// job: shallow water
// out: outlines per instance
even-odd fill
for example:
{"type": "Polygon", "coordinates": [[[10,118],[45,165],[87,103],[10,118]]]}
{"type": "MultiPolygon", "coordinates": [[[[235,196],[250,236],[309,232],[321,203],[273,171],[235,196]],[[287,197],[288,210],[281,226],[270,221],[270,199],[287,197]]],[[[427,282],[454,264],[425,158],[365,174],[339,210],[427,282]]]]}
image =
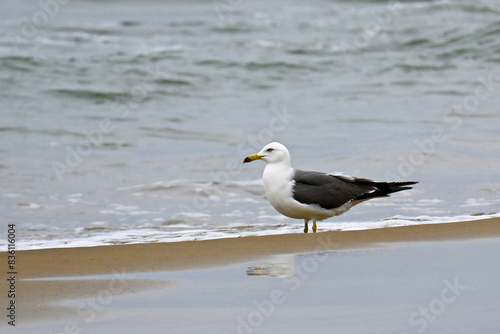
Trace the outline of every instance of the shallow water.
{"type": "MultiPolygon", "coordinates": [[[[498,327],[499,292],[496,278],[500,273],[497,257],[483,254],[498,254],[500,244],[497,239],[487,240],[469,240],[462,242],[423,242],[386,245],[378,248],[313,253],[297,255],[276,255],[271,258],[220,268],[167,272],[125,274],[118,272],[113,275],[63,280],[64,287],[74,286],[80,289],[58,288],[70,296],[61,303],[65,308],[58,312],[58,317],[45,316],[45,320],[34,323],[24,323],[12,333],[59,332],[68,326],[92,333],[108,333],[112,332],[133,333],[146,328],[151,333],[164,333],[166,328],[176,333],[197,333],[201,331],[217,333],[302,333],[306,332],[325,333],[376,333],[406,334],[423,333],[493,333],[498,327]],[[281,275],[248,275],[248,267],[268,268],[270,264],[282,266],[281,275]],[[96,289],[94,278],[100,282],[101,289],[96,289]]],[[[32,316],[43,315],[48,306],[43,304],[32,316]]],[[[49,298],[44,294],[43,302],[51,302],[49,298]]]]}
{"type": "Polygon", "coordinates": [[[0,104],[2,113],[0,155],[1,214],[5,223],[16,223],[19,245],[28,248],[67,244],[76,245],[164,240],[174,240],[295,231],[301,230],[303,223],[279,216],[265,200],[260,180],[263,164],[241,165],[243,158],[276,139],[291,150],[293,164],[298,168],[350,174],[380,180],[419,180],[414,190],[362,204],[319,228],[344,228],[346,223],[384,222],[386,218],[418,222],[498,213],[500,181],[499,91],[500,7],[485,2],[449,1],[381,3],[377,1],[331,2],[218,2],[73,1],[50,6],[1,0],[0,29],[0,104]]]}

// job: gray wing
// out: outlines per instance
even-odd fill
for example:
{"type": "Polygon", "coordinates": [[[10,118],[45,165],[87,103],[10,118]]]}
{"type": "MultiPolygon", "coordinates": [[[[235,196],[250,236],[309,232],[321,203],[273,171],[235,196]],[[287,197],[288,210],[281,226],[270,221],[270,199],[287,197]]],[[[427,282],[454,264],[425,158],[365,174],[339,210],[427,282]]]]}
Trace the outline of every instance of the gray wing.
{"type": "Polygon", "coordinates": [[[366,179],[352,178],[341,176],[337,176],[319,172],[312,172],[295,170],[294,179],[295,183],[294,188],[293,198],[298,201],[305,204],[315,204],[320,206],[325,209],[332,209],[354,200],[361,196],[369,194],[378,190],[374,181],[366,179]]]}
{"type": "Polygon", "coordinates": [[[295,200],[305,204],[316,204],[327,210],[337,208],[342,205],[357,200],[364,200],[376,197],[387,196],[392,193],[403,190],[412,189],[409,185],[419,183],[414,181],[396,182],[378,182],[368,179],[339,175],[335,175],[317,172],[308,172],[296,169],[293,178],[295,182],[293,193],[293,197],[295,200]]]}

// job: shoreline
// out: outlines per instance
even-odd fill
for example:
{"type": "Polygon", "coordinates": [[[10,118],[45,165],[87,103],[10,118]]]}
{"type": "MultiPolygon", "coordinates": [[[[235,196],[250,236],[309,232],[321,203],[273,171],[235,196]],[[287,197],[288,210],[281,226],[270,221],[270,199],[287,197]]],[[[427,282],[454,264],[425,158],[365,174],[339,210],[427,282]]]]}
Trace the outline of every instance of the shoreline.
{"type": "MultiPolygon", "coordinates": [[[[457,240],[496,237],[500,236],[500,218],[487,218],[489,219],[448,223],[428,224],[361,230],[320,232],[313,234],[290,234],[241,237],[196,241],[102,246],[79,248],[62,248],[16,251],[18,261],[17,268],[20,279],[59,277],[91,276],[112,274],[118,272],[132,273],[141,272],[172,271],[226,266],[276,254],[292,254],[366,247],[380,243],[457,240]]],[[[2,261],[6,264],[8,252],[1,252],[2,261]]]]}
{"type": "MultiPolygon", "coordinates": [[[[408,282],[423,274],[428,275],[426,291],[432,291],[435,278],[435,267],[428,268],[437,257],[447,263],[455,263],[455,272],[469,273],[469,266],[475,266],[478,255],[489,252],[490,242],[482,242],[483,246],[472,241],[494,239],[494,246],[500,239],[500,218],[450,223],[415,225],[366,230],[332,231],[313,234],[289,234],[163,243],[118,245],[93,247],[28,250],[16,252],[16,333],[38,333],[40,328],[59,331],[69,324],[75,328],[94,328],[92,332],[102,325],[107,325],[105,332],[123,331],[126,327],[121,322],[141,314],[144,318],[143,323],[159,323],[152,332],[163,332],[165,325],[176,324],[188,334],[193,317],[204,326],[213,320],[208,316],[213,307],[221,307],[220,298],[226,299],[226,303],[234,303],[233,295],[249,293],[238,302],[252,301],[257,291],[269,289],[270,281],[256,279],[244,274],[245,265],[258,261],[258,268],[275,255],[304,255],[294,258],[290,271],[298,270],[287,279],[275,279],[272,284],[282,284],[281,291],[288,291],[292,300],[292,291],[285,290],[286,284],[312,284],[315,279],[324,279],[320,289],[333,294],[346,290],[359,301],[366,297],[364,286],[371,286],[371,281],[379,276],[379,286],[385,286],[388,280],[401,285],[401,291],[406,291],[408,282]],[[464,256],[468,255],[469,247],[461,247],[460,242],[471,240],[470,246],[486,248],[467,260],[441,250],[459,247],[464,256]],[[362,250],[362,256],[338,256],[334,250],[362,250]],[[133,308],[125,317],[122,309],[134,301],[140,303],[143,308],[133,308]],[[316,272],[321,261],[334,261],[320,265],[323,271],[332,268],[330,274],[316,272]],[[396,261],[379,259],[389,254],[400,258],[396,261]],[[182,306],[188,304],[190,308],[175,308],[176,299],[182,306]],[[415,266],[423,268],[414,272],[406,272],[415,266]],[[315,278],[307,281],[313,268],[315,278]],[[403,277],[394,282],[395,272],[403,277]],[[409,268],[406,255],[412,260],[409,268]],[[439,241],[456,241],[453,243],[443,243],[439,241]],[[439,243],[428,246],[433,240],[439,243]],[[428,255],[422,258],[421,251],[428,255]],[[399,247],[388,247],[396,243],[399,247]],[[337,266],[343,263],[343,270],[337,266]],[[161,305],[158,309],[153,305],[161,305]]],[[[232,315],[228,317],[228,307],[217,310],[218,321],[214,328],[233,326],[240,315],[250,314],[254,304],[230,311],[232,315]]],[[[365,313],[364,304],[360,304],[357,309],[344,309],[354,319],[365,313]]],[[[480,277],[489,278],[494,259],[489,259],[480,277]]],[[[390,305],[389,313],[401,312],[399,307],[390,305]]],[[[315,301],[303,310],[306,314],[309,307],[318,307],[315,301]]],[[[7,260],[7,252],[1,252],[2,259],[7,260]]],[[[128,324],[136,332],[138,324],[128,324]]],[[[420,293],[416,291],[412,298],[418,299],[420,293]]],[[[5,320],[0,324],[0,328],[8,326],[5,320]]],[[[423,281],[417,280],[412,286],[418,286],[423,281]]],[[[378,303],[385,304],[385,294],[378,303]]],[[[313,313],[307,316],[311,319],[317,316],[313,313]]],[[[488,291],[480,295],[486,299],[488,291]]],[[[2,295],[7,296],[6,291],[1,291],[2,295]]],[[[279,321],[288,322],[296,318],[279,321]]],[[[8,300],[2,297],[2,304],[8,300]]],[[[337,308],[329,313],[337,313],[337,308]]]]}

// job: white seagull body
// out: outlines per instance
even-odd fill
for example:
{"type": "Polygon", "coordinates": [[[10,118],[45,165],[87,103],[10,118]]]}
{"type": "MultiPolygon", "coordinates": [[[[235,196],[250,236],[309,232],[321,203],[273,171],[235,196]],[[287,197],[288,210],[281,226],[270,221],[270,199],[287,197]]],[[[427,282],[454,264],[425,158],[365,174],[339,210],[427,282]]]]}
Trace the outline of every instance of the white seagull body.
{"type": "Polygon", "coordinates": [[[289,152],[285,146],[276,142],[267,145],[258,153],[245,158],[244,163],[260,159],[264,160],[267,164],[263,173],[263,179],[266,196],[273,207],[282,214],[291,218],[304,219],[305,223],[304,232],[308,233],[308,222],[313,219],[313,233],[317,228],[316,222],[328,218],[342,214],[353,206],[371,198],[387,196],[391,193],[412,188],[408,186],[419,182],[378,182],[368,179],[348,176],[298,170],[292,168],[289,152]]]}

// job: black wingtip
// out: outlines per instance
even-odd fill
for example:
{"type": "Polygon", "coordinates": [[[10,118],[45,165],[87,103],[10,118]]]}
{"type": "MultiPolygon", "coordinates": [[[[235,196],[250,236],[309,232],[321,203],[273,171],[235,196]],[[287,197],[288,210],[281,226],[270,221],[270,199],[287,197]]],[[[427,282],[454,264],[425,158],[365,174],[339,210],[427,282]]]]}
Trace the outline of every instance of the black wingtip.
{"type": "Polygon", "coordinates": [[[372,184],[377,188],[375,191],[359,196],[357,199],[366,199],[378,197],[384,197],[396,192],[413,189],[414,188],[409,186],[420,182],[415,181],[404,181],[402,182],[380,182],[372,184]]]}
{"type": "Polygon", "coordinates": [[[420,182],[418,181],[404,181],[406,182],[401,182],[406,185],[412,185],[417,184],[420,182]]]}

